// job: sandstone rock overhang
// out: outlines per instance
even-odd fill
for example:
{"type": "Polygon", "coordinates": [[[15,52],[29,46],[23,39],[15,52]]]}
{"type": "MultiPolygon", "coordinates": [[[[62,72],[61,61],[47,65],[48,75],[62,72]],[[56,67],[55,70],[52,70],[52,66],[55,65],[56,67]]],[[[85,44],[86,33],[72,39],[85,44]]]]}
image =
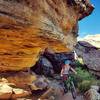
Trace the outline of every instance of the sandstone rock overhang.
{"type": "Polygon", "coordinates": [[[38,56],[39,52],[44,50],[44,49],[48,47],[52,48],[57,52],[66,52],[71,51],[76,43],[76,39],[78,31],[78,21],[83,18],[89,15],[93,11],[94,7],[90,4],[88,0],[0,0],[0,71],[16,71],[25,69],[35,64],[38,58],[38,56]]]}
{"type": "Polygon", "coordinates": [[[90,4],[90,0],[67,0],[68,4],[72,5],[73,7],[73,4],[78,11],[79,15],[78,20],[80,20],[88,16],[92,13],[94,9],[94,5],[92,5],[90,4]]]}

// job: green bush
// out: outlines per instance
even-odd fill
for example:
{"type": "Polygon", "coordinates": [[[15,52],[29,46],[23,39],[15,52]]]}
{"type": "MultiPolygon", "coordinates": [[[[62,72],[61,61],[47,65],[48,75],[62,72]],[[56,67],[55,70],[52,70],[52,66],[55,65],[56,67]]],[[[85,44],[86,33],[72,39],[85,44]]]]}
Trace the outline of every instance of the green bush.
{"type": "Polygon", "coordinates": [[[83,93],[90,89],[91,85],[92,85],[91,81],[85,80],[83,81],[80,83],[79,82],[78,89],[79,89],[81,93],[83,93]]]}
{"type": "Polygon", "coordinates": [[[83,93],[88,90],[91,86],[91,85],[100,84],[100,81],[96,80],[96,79],[91,73],[84,69],[82,68],[85,66],[78,61],[76,61],[76,67],[77,65],[76,72],[77,70],[77,75],[73,75],[74,79],[75,86],[78,88],[81,93],[83,93]]]}
{"type": "Polygon", "coordinates": [[[86,80],[94,80],[94,76],[86,70],[85,70],[80,67],[76,68],[77,73],[76,77],[80,79],[79,81],[86,80]]]}

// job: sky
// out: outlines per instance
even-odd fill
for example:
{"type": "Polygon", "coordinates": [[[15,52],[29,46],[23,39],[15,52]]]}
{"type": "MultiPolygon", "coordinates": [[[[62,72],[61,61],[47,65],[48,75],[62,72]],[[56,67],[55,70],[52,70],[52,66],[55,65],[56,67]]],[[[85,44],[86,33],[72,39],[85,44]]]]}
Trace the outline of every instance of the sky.
{"type": "Polygon", "coordinates": [[[89,35],[100,34],[100,0],[90,0],[91,2],[95,7],[95,8],[92,14],[87,17],[86,17],[80,21],[79,22],[79,37],[82,37],[80,38],[87,36],[85,35],[89,35]]]}

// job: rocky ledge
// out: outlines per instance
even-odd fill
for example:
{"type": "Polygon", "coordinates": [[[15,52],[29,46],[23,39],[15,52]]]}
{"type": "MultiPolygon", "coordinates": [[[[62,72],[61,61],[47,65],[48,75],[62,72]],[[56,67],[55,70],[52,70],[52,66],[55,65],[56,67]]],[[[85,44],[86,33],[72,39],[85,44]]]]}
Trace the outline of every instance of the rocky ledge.
{"type": "Polygon", "coordinates": [[[73,47],[76,43],[76,39],[78,31],[78,21],[83,18],[91,14],[94,8],[89,2],[88,0],[39,0],[0,0],[0,71],[17,71],[25,69],[34,65],[38,59],[39,52],[44,50],[44,49],[48,47],[52,48],[57,52],[67,52],[73,49],[73,47]]]}
{"type": "Polygon", "coordinates": [[[87,42],[83,41],[79,41],[76,46],[75,49],[76,52],[78,56],[83,58],[83,61],[84,63],[91,72],[96,75],[100,77],[100,49],[92,45],[87,42]]]}

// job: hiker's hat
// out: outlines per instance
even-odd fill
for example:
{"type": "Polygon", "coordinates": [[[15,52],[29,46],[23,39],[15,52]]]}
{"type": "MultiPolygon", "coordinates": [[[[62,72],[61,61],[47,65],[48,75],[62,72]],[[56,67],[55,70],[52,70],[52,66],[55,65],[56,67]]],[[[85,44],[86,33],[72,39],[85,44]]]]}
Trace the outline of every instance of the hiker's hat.
{"type": "Polygon", "coordinates": [[[72,62],[70,60],[66,60],[65,63],[66,64],[70,64],[72,62]]]}

